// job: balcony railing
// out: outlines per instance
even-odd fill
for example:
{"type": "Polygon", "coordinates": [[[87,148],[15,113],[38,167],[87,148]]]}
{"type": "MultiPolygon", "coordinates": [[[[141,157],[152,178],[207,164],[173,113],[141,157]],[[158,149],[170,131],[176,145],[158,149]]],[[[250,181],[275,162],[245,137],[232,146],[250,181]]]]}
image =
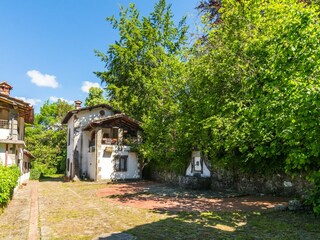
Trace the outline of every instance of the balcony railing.
{"type": "Polygon", "coordinates": [[[0,123],[0,128],[3,129],[9,129],[9,121],[7,120],[2,120],[1,118],[0,123]]]}
{"type": "Polygon", "coordinates": [[[102,144],[109,145],[117,145],[118,141],[118,139],[114,138],[102,138],[102,144]]]}

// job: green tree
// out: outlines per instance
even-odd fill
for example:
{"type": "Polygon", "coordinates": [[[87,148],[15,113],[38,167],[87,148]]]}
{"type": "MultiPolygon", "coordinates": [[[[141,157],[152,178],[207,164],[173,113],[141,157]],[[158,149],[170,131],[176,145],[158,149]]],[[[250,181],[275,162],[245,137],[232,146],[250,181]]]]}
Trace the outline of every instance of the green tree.
{"type": "Polygon", "coordinates": [[[103,89],[94,87],[92,87],[89,89],[89,93],[88,96],[85,100],[84,106],[85,105],[87,107],[96,105],[101,104],[107,104],[108,102],[108,101],[103,95],[103,89]]]}
{"type": "MultiPolygon", "coordinates": [[[[184,115],[186,128],[185,132],[199,142],[202,150],[207,152],[213,164],[246,172],[257,173],[287,172],[293,174],[307,174],[307,179],[319,186],[320,182],[319,136],[320,132],[318,120],[320,116],[319,105],[319,64],[320,59],[319,24],[319,8],[316,4],[293,0],[251,1],[240,1],[224,0],[219,11],[222,23],[208,31],[208,41],[195,46],[193,54],[189,64],[188,92],[181,110],[184,115]]],[[[315,205],[315,210],[320,213],[319,203],[315,205]]]]}
{"type": "Polygon", "coordinates": [[[72,105],[68,104],[69,103],[63,100],[59,99],[58,100],[57,102],[51,103],[47,100],[40,109],[40,113],[35,115],[35,124],[37,125],[41,125],[47,128],[59,125],[61,121],[68,111],[72,110],[73,109],[72,105]]]}
{"type": "Polygon", "coordinates": [[[107,88],[110,98],[111,104],[129,114],[140,120],[158,105],[163,99],[166,92],[170,95],[170,88],[176,84],[177,64],[179,64],[181,49],[186,40],[186,33],[187,29],[184,17],[176,27],[172,19],[173,15],[171,9],[171,5],[167,5],[165,0],[160,0],[155,6],[153,12],[147,17],[140,18],[140,15],[134,4],[130,4],[129,8],[121,7],[119,20],[116,20],[114,16],[107,18],[115,29],[119,30],[120,40],[115,43],[110,45],[106,54],[96,51],[96,53],[106,64],[106,71],[96,73],[101,80],[107,84],[107,88]]]}
{"type": "Polygon", "coordinates": [[[177,166],[182,164],[176,159],[184,157],[183,146],[177,147],[180,143],[179,138],[179,121],[177,121],[179,113],[179,94],[185,87],[184,68],[185,64],[182,60],[183,49],[186,41],[187,26],[184,17],[176,26],[173,20],[173,14],[171,10],[171,5],[167,5],[165,0],[160,0],[154,7],[153,12],[148,16],[141,17],[134,4],[130,4],[129,8],[120,7],[120,16],[118,20],[113,17],[108,18],[114,28],[119,31],[120,39],[110,46],[106,54],[98,51],[96,53],[106,65],[106,71],[96,73],[107,86],[111,104],[122,111],[143,122],[144,138],[140,151],[144,158],[166,166],[177,166]]]}
{"type": "Polygon", "coordinates": [[[61,125],[61,121],[68,111],[72,110],[73,106],[62,100],[58,100],[57,102],[51,103],[47,100],[40,109],[40,113],[35,115],[35,125],[26,127],[26,143],[30,151],[35,157],[35,159],[32,163],[33,171],[41,172],[45,174],[50,173],[63,173],[65,170],[66,148],[66,140],[67,132],[66,127],[61,125]]]}

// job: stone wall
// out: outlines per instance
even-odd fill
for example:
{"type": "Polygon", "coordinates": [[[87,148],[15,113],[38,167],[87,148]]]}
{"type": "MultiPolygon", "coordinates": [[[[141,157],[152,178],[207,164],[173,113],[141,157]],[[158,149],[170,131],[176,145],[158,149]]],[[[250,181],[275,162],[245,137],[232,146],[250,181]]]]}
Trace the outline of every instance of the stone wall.
{"type": "Polygon", "coordinates": [[[198,190],[210,190],[211,186],[211,178],[206,177],[202,177],[184,176],[179,176],[179,186],[180,186],[187,189],[198,190]]]}
{"type": "Polygon", "coordinates": [[[160,172],[156,171],[152,171],[151,173],[150,171],[149,177],[154,180],[161,182],[163,182],[175,185],[179,185],[179,175],[173,172],[163,172],[165,171],[160,172]]]}
{"type": "Polygon", "coordinates": [[[181,176],[171,172],[153,172],[152,177],[155,180],[176,185],[179,186],[190,189],[210,189],[213,191],[236,191],[243,194],[268,194],[280,196],[300,196],[305,194],[312,187],[301,175],[294,178],[284,174],[262,175],[253,175],[234,173],[230,171],[220,170],[215,170],[212,174],[211,178],[205,178],[181,176]]]}
{"type": "Polygon", "coordinates": [[[230,171],[222,170],[215,170],[211,177],[211,189],[221,191],[221,190],[230,189],[235,190],[241,193],[248,194],[269,194],[281,196],[285,196],[302,195],[306,193],[311,187],[311,186],[302,176],[298,176],[293,178],[291,176],[284,174],[260,175],[252,175],[240,173],[234,173],[230,171]]]}

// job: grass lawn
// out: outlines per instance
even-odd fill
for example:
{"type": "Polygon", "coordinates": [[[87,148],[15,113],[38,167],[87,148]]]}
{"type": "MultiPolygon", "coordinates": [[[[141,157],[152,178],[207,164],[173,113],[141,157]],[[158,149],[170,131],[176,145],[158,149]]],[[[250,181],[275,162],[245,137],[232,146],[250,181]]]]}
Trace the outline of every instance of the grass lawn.
{"type": "Polygon", "coordinates": [[[128,233],[140,239],[291,239],[320,239],[320,219],[315,217],[312,213],[280,211],[273,210],[249,212],[221,212],[217,211],[195,212],[170,212],[156,211],[120,205],[109,202],[96,195],[97,191],[112,185],[108,184],[87,182],[66,183],[54,181],[50,178],[41,180],[39,192],[40,229],[42,239],[96,239],[109,233],[119,232],[128,233]]]}
{"type": "Polygon", "coordinates": [[[138,237],[138,239],[150,239],[151,235],[153,239],[289,239],[320,239],[320,224],[319,219],[315,219],[314,216],[304,213],[280,212],[253,212],[249,213],[229,212],[214,212],[192,213],[181,213],[153,223],[136,227],[127,231],[129,233],[138,237]]]}

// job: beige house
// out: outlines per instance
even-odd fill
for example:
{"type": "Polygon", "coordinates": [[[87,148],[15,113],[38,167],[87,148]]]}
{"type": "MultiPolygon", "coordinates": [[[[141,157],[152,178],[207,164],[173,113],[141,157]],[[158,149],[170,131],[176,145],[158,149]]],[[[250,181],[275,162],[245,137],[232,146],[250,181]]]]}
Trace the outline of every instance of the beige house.
{"type": "Polygon", "coordinates": [[[81,107],[81,101],[75,101],[75,109],[67,113],[61,123],[68,125],[67,153],[66,170],[66,175],[69,179],[80,178],[88,178],[96,181],[103,180],[137,179],[140,178],[140,173],[138,157],[132,146],[139,142],[140,123],[136,120],[117,110],[106,104],[102,104],[90,107],[81,107]]]}
{"type": "Polygon", "coordinates": [[[10,96],[10,91],[12,90],[12,86],[5,82],[1,82],[0,85],[0,164],[7,166],[17,165],[21,171],[20,183],[21,182],[29,178],[30,170],[30,159],[33,158],[32,154],[25,150],[26,145],[24,141],[25,127],[25,123],[33,123],[34,119],[34,112],[33,108],[30,104],[25,102],[21,100],[10,96]]]}

